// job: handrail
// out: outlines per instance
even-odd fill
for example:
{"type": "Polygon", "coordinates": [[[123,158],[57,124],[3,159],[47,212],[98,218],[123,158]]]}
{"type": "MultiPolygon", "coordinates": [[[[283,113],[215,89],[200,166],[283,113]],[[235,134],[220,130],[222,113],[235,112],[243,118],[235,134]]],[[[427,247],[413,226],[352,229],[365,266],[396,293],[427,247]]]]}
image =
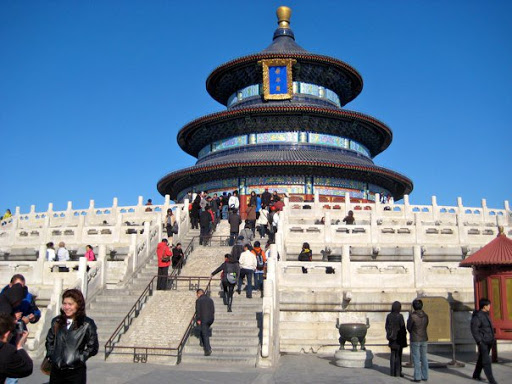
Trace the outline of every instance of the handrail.
{"type": "MultiPolygon", "coordinates": [[[[179,344],[177,350],[178,348],[177,364],[181,364],[181,361],[183,350],[192,330],[196,323],[196,318],[197,312],[194,312],[194,314],[191,319],[187,328],[179,344]]],[[[211,275],[207,285],[205,289],[205,294],[208,294],[210,290],[211,282],[213,278],[211,275]]]]}
{"type": "Polygon", "coordinates": [[[154,281],[157,276],[154,276],[144,290],[130,310],[115,330],[113,334],[105,344],[105,361],[112,352],[114,348],[113,341],[116,337],[120,336],[127,331],[130,325],[133,318],[130,317],[134,314],[134,318],[138,317],[140,310],[142,306],[142,301],[153,294],[153,289],[154,281]],[[124,327],[123,331],[120,330],[124,327]]]}
{"type": "MultiPolygon", "coordinates": [[[[147,355],[168,356],[174,356],[178,358],[178,364],[181,360],[181,356],[184,345],[195,323],[195,313],[177,347],[157,347],[135,346],[113,345],[113,340],[118,336],[127,331],[132,319],[129,318],[133,311],[136,309],[137,303],[136,303],[125,318],[116,329],[114,333],[105,344],[105,359],[116,350],[126,350],[130,351],[126,353],[120,352],[116,352],[119,354],[133,354],[134,362],[147,362],[147,355]],[[141,350],[145,352],[142,353],[136,353],[141,350]],[[158,351],[163,353],[155,353],[158,351]],[[125,326],[123,330],[121,328],[125,326]]],[[[177,280],[188,281],[199,280],[198,287],[202,279],[209,279],[205,289],[205,293],[209,291],[212,279],[212,276],[188,276],[184,277],[176,277],[177,280]]],[[[137,302],[142,301],[142,297],[158,276],[154,276],[137,302]]]]}
{"type": "MultiPolygon", "coordinates": [[[[178,347],[179,348],[161,348],[139,347],[129,347],[118,345],[114,346],[114,341],[127,331],[133,319],[138,317],[142,305],[153,292],[154,279],[159,276],[154,276],[139,297],[128,313],[120,323],[112,335],[105,344],[105,361],[115,348],[120,349],[127,348],[133,351],[134,357],[134,361],[143,361],[147,360],[148,350],[158,350],[169,351],[178,350],[178,360],[181,360],[181,355],[184,345],[184,341],[189,336],[191,329],[190,323],[178,347]],[[137,348],[146,350],[146,354],[143,356],[135,352],[137,348]]],[[[183,258],[178,265],[167,278],[171,280],[171,289],[176,281],[181,280],[186,280],[190,281],[196,279],[201,280],[209,277],[199,276],[194,276],[180,277],[181,269],[185,265],[189,255],[194,251],[194,241],[200,236],[194,236],[191,240],[186,249],[183,258]]],[[[205,292],[208,292],[210,288],[212,277],[210,276],[205,292]]],[[[226,236],[209,236],[209,240],[213,237],[226,239],[226,236]]]]}

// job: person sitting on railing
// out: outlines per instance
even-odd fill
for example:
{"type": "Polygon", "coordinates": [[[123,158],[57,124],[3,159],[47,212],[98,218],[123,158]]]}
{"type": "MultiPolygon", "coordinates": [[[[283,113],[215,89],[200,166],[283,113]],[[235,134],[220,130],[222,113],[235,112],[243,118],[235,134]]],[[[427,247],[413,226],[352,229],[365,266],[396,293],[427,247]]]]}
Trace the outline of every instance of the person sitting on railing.
{"type": "Polygon", "coordinates": [[[56,259],[59,261],[69,261],[70,259],[69,251],[65,248],[65,243],[61,241],[59,244],[59,247],[56,253],[56,259]]]}
{"type": "MultiPolygon", "coordinates": [[[[305,242],[304,241],[302,248],[302,249],[298,257],[298,260],[304,262],[311,262],[312,260],[312,251],[311,251],[309,243],[305,242]]],[[[302,272],[304,273],[308,273],[308,272],[307,268],[303,267],[302,268],[302,272]]]]}
{"type": "Polygon", "coordinates": [[[152,212],[152,207],[151,209],[152,203],[152,199],[148,199],[145,205],[146,205],[145,213],[146,212],[152,212]]]}
{"type": "Polygon", "coordinates": [[[84,257],[89,261],[96,261],[96,257],[93,251],[93,247],[91,245],[87,245],[86,247],[86,251],[84,257]]]}
{"type": "Polygon", "coordinates": [[[221,282],[223,289],[223,301],[224,305],[227,305],[227,312],[232,312],[232,304],[234,289],[236,283],[240,274],[240,268],[238,260],[230,254],[226,254],[224,263],[223,263],[216,269],[211,273],[212,277],[218,273],[222,271],[221,278],[221,282]]]}
{"type": "Polygon", "coordinates": [[[177,243],[175,247],[173,248],[172,253],[172,268],[174,269],[183,267],[182,263],[184,258],[184,254],[182,248],[181,243],[177,243]]]}
{"type": "Polygon", "coordinates": [[[8,222],[8,218],[9,220],[12,216],[12,214],[10,210],[11,209],[6,209],[6,211],[1,219],[2,221],[2,225],[6,225],[8,222]]]}
{"type": "Polygon", "coordinates": [[[171,262],[172,251],[168,248],[168,240],[164,238],[157,246],[158,271],[157,286],[157,290],[166,290],[167,286],[168,272],[169,266],[171,262]]]}
{"type": "Polygon", "coordinates": [[[350,210],[349,209],[348,214],[343,220],[347,225],[351,225],[355,224],[355,219],[354,214],[352,210],[350,210]]]}
{"type": "Polygon", "coordinates": [[[53,242],[50,242],[46,244],[47,249],[46,254],[46,261],[56,261],[56,255],[53,242]]]}

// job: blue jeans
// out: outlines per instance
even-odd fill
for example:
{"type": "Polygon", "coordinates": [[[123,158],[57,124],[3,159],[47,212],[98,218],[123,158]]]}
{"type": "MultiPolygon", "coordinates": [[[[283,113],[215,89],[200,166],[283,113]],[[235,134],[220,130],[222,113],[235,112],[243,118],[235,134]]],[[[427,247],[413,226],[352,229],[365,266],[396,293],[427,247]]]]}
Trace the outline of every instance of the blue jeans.
{"type": "Polygon", "coordinates": [[[5,383],[8,384],[17,384],[19,379],[17,378],[6,378],[6,379],[5,383]]]}
{"type": "Polygon", "coordinates": [[[428,341],[422,342],[411,342],[410,345],[414,370],[414,380],[428,380],[428,366],[427,349],[428,341]]]}
{"type": "Polygon", "coordinates": [[[263,271],[261,271],[261,273],[256,272],[254,273],[255,289],[263,291],[263,271]]]}
{"type": "Polygon", "coordinates": [[[244,268],[240,269],[240,276],[238,282],[238,291],[241,291],[241,287],[242,285],[243,279],[246,275],[247,278],[246,291],[246,296],[249,298],[253,297],[252,296],[252,284],[253,270],[249,269],[242,269],[244,268]]]}

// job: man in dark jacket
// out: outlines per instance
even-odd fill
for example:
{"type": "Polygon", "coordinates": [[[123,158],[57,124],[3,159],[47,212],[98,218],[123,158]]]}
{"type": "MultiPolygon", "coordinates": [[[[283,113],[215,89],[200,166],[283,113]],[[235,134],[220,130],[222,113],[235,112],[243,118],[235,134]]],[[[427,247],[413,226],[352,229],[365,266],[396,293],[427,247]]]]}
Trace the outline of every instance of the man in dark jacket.
{"type": "Polygon", "coordinates": [[[419,299],[415,299],[412,304],[414,311],[409,316],[407,323],[407,329],[410,334],[410,343],[412,358],[414,369],[414,377],[413,382],[421,382],[421,380],[428,381],[428,365],[427,350],[428,340],[427,329],[429,321],[428,316],[422,309],[423,307],[423,302],[419,299]]]}
{"type": "Polygon", "coordinates": [[[229,215],[228,218],[228,222],[230,225],[230,233],[229,246],[233,246],[238,235],[239,231],[239,227],[242,221],[241,218],[236,209],[233,209],[229,215]]]}
{"type": "Polygon", "coordinates": [[[491,360],[489,356],[489,353],[495,341],[494,329],[489,314],[491,303],[488,299],[481,299],[479,303],[479,311],[474,311],[471,322],[471,332],[477,344],[479,354],[473,375],[473,379],[477,380],[481,380],[481,376],[482,367],[490,384],[495,384],[497,383],[493,376],[491,360]]]}
{"type": "Polygon", "coordinates": [[[197,297],[196,304],[196,321],[200,328],[200,340],[203,347],[205,356],[210,356],[212,352],[209,340],[210,331],[210,327],[214,321],[214,303],[212,299],[205,295],[204,289],[198,289],[196,292],[197,297]]]}
{"type": "Polygon", "coordinates": [[[212,220],[212,216],[210,212],[210,207],[206,206],[205,210],[200,213],[200,239],[199,244],[202,245],[206,246],[208,242],[209,238],[212,220]]]}
{"type": "Polygon", "coordinates": [[[28,332],[24,331],[18,341],[16,346],[9,344],[8,341],[11,337],[11,334],[15,328],[14,318],[10,314],[0,313],[0,383],[4,383],[6,377],[17,378],[26,377],[32,374],[33,368],[33,363],[27,353],[23,348],[23,346],[28,336],[28,332]]]}
{"type": "Polygon", "coordinates": [[[268,190],[268,188],[265,188],[265,191],[262,193],[261,198],[261,203],[266,207],[268,207],[270,204],[271,197],[272,197],[268,190]]]}

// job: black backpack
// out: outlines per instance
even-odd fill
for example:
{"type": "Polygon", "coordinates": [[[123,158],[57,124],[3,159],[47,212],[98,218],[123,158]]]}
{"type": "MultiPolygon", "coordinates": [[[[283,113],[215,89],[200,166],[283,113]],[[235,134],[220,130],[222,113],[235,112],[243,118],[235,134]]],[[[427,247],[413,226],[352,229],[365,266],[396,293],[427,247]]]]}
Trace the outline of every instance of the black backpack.
{"type": "Polygon", "coordinates": [[[265,262],[264,264],[263,256],[261,250],[256,254],[257,264],[256,270],[260,271],[264,270],[265,262]]]}

